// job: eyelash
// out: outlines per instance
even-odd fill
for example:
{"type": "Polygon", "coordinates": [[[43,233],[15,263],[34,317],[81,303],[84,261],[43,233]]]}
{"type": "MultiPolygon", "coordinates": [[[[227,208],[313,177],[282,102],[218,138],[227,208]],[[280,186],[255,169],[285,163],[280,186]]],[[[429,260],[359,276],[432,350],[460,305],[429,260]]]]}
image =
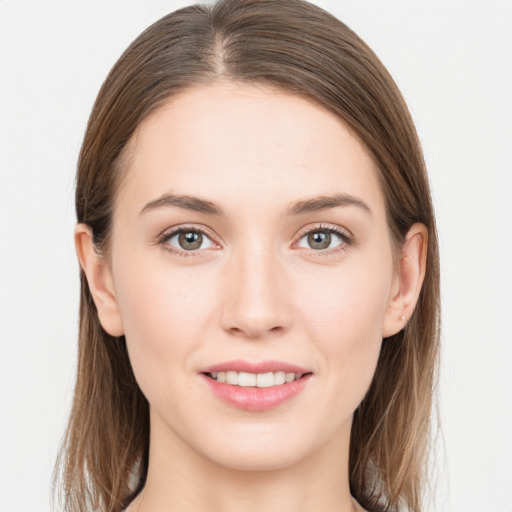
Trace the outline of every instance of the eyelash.
{"type": "Polygon", "coordinates": [[[212,241],[213,244],[218,245],[213,241],[213,237],[205,230],[195,226],[181,226],[181,227],[164,232],[158,239],[158,243],[162,246],[163,249],[171,253],[180,257],[186,258],[199,256],[199,250],[193,250],[189,251],[183,250],[179,250],[168,244],[167,242],[175,236],[183,233],[192,232],[199,233],[207,238],[212,241]]]}
{"type": "Polygon", "coordinates": [[[346,230],[337,226],[319,225],[312,228],[307,228],[301,232],[296,243],[300,242],[304,237],[310,234],[318,232],[326,232],[335,235],[341,239],[341,243],[337,246],[335,248],[322,250],[309,249],[310,254],[316,257],[326,257],[336,255],[341,252],[346,251],[348,247],[354,245],[354,239],[346,230]]]}
{"type": "MultiPolygon", "coordinates": [[[[336,254],[342,251],[346,251],[349,246],[354,245],[354,238],[345,230],[336,226],[319,225],[312,228],[308,228],[300,233],[298,240],[294,245],[301,241],[307,235],[317,232],[327,232],[336,235],[341,239],[341,243],[336,248],[321,250],[309,249],[310,253],[317,257],[323,257],[336,254]]],[[[200,250],[178,250],[167,243],[173,237],[182,233],[193,232],[199,233],[209,239],[214,244],[218,246],[211,235],[203,229],[193,226],[183,226],[166,232],[159,236],[158,241],[159,245],[165,250],[177,256],[186,258],[199,256],[200,250]]]]}

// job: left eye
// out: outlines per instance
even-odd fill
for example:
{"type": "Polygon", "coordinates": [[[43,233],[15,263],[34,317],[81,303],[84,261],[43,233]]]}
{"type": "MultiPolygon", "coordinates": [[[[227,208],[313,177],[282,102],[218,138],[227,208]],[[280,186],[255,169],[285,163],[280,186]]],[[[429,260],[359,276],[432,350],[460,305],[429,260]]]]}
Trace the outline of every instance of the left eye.
{"type": "Polygon", "coordinates": [[[213,243],[205,234],[200,231],[188,229],[190,230],[181,230],[171,234],[167,239],[168,244],[177,249],[187,251],[194,251],[200,249],[207,249],[213,247],[213,243]]]}
{"type": "Polygon", "coordinates": [[[298,246],[301,247],[317,250],[322,250],[331,249],[342,245],[345,241],[342,235],[339,234],[332,230],[326,230],[317,230],[309,232],[300,239],[298,246]]]}

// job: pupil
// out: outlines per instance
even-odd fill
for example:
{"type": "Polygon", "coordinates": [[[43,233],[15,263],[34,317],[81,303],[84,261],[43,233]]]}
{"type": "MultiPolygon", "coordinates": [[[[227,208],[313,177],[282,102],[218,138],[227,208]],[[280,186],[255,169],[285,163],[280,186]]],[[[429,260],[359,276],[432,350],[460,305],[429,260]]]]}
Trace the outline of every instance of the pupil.
{"type": "Polygon", "coordinates": [[[308,235],[308,242],[311,248],[316,249],[324,249],[328,248],[331,242],[331,233],[324,231],[318,231],[308,235]]]}
{"type": "Polygon", "coordinates": [[[182,232],[179,236],[179,243],[182,248],[186,250],[190,250],[197,249],[201,246],[202,242],[202,234],[197,232],[182,232]]]}

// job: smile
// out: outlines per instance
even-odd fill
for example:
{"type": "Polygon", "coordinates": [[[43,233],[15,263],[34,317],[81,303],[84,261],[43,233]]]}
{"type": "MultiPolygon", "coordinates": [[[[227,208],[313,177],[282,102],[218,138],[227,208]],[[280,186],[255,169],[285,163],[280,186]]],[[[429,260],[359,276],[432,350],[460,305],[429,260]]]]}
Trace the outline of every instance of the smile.
{"type": "Polygon", "coordinates": [[[252,387],[265,388],[283,385],[283,384],[292,382],[302,377],[302,373],[295,373],[291,372],[287,373],[283,371],[260,373],[239,372],[233,371],[229,371],[225,372],[213,372],[207,373],[208,376],[220,383],[225,383],[229,385],[243,387],[252,387]]]}
{"type": "Polygon", "coordinates": [[[310,370],[280,361],[268,361],[257,363],[252,363],[245,361],[239,360],[218,364],[202,370],[201,374],[208,387],[219,400],[230,406],[252,412],[265,411],[276,408],[283,403],[294,398],[306,388],[313,374],[310,370]]]}

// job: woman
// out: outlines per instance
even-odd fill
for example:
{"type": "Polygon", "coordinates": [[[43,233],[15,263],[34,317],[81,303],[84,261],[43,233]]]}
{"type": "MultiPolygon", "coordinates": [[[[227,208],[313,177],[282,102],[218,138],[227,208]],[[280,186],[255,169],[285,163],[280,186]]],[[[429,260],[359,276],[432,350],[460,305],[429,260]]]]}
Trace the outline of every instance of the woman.
{"type": "Polygon", "coordinates": [[[370,49],[348,28],[326,12],[302,0],[222,0],[210,6],[191,6],[166,16],[142,33],[120,58],[105,81],[92,112],[79,159],[76,196],[77,220],[75,242],[82,271],[78,375],[72,412],[62,454],[65,509],[140,512],[167,510],[334,510],[338,511],[421,510],[439,331],[439,274],[435,224],[421,149],[410,116],[394,82],[370,49]]]}

